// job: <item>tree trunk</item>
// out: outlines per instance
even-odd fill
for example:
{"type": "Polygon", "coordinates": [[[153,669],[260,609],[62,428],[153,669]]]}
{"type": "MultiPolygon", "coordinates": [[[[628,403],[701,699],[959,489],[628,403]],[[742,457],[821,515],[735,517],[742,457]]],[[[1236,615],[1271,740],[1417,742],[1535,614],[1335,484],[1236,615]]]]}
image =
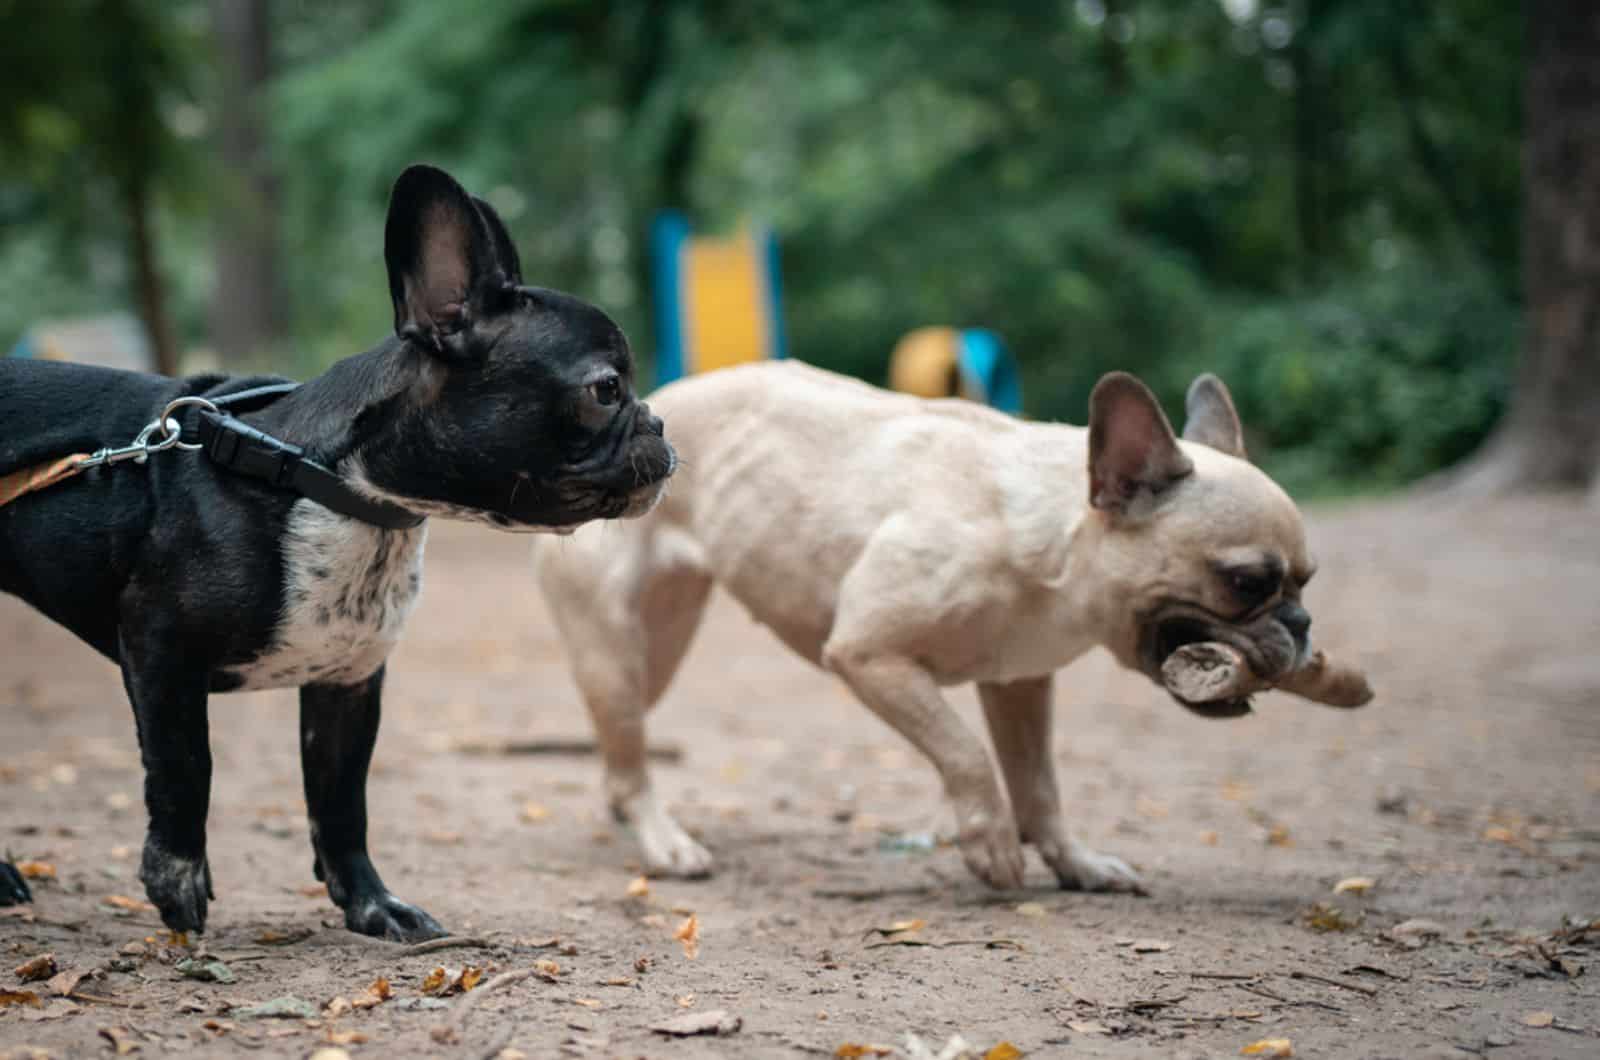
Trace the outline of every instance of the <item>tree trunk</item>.
{"type": "Polygon", "coordinates": [[[210,331],[214,345],[224,361],[237,364],[261,353],[283,337],[284,328],[277,248],[278,191],[264,142],[262,113],[263,89],[271,74],[270,31],[267,0],[211,0],[211,13],[220,56],[220,94],[216,143],[225,181],[216,210],[218,221],[214,234],[215,287],[210,308],[210,331]]]}
{"type": "Polygon", "coordinates": [[[124,209],[129,227],[129,254],[134,281],[136,302],[156,364],[156,371],[168,375],[177,375],[179,370],[177,346],[166,311],[165,283],[158,266],[149,187],[143,177],[124,181],[123,191],[124,209]]]}
{"type": "Polygon", "coordinates": [[[1585,486],[1600,459],[1600,17],[1590,0],[1530,0],[1527,6],[1523,154],[1523,216],[1522,271],[1526,314],[1524,347],[1509,412],[1482,449],[1461,470],[1451,485],[1472,495],[1585,486]]]}

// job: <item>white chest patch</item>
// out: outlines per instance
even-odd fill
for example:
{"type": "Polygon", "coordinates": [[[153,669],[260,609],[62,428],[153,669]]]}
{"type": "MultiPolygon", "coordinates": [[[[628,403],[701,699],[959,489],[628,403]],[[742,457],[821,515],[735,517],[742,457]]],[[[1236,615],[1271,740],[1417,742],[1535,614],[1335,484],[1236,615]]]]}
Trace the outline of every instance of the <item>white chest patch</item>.
{"type": "Polygon", "coordinates": [[[269,646],[256,659],[225,671],[242,680],[241,691],[320,683],[344,685],[363,681],[379,668],[398,641],[404,625],[420,593],[426,525],[403,531],[384,530],[337,513],[303,498],[291,509],[282,545],[285,576],[283,611],[269,646]]]}

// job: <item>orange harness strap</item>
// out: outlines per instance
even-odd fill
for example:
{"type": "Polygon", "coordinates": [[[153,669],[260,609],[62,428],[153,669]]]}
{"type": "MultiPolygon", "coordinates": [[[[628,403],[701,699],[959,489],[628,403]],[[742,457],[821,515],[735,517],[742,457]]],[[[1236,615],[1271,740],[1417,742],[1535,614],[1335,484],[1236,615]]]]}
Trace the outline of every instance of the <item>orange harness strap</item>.
{"type": "Polygon", "coordinates": [[[80,473],[82,464],[90,454],[80,453],[60,458],[49,463],[23,469],[0,477],[0,508],[26,494],[44,489],[80,473]]]}

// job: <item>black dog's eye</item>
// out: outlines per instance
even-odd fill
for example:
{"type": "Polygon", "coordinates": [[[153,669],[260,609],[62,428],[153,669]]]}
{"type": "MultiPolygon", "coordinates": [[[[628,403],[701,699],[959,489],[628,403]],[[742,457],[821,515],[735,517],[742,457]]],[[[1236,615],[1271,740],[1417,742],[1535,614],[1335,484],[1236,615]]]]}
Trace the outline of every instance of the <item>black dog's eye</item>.
{"type": "Polygon", "coordinates": [[[617,404],[621,397],[621,386],[619,380],[615,377],[608,377],[590,385],[590,390],[596,402],[602,406],[611,406],[617,404]]]}
{"type": "Polygon", "coordinates": [[[1257,571],[1236,570],[1227,572],[1224,576],[1231,592],[1243,602],[1253,604],[1260,603],[1276,593],[1279,580],[1276,575],[1257,571]]]}

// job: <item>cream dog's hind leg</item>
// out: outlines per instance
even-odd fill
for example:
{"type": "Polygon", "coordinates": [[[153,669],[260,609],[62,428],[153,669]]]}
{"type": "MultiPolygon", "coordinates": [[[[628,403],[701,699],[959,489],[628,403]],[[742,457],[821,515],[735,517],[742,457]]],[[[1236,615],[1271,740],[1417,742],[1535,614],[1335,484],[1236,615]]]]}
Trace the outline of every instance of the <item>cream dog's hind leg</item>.
{"type": "Polygon", "coordinates": [[[1015,821],[1022,843],[1032,843],[1054,872],[1062,888],[1098,891],[1143,891],[1138,874],[1119,858],[1094,852],[1071,836],[1060,810],[1059,790],[1052,759],[1052,696],[1050,676],[1005,683],[980,683],[978,689],[987,724],[1010,796],[1015,821]]]}

